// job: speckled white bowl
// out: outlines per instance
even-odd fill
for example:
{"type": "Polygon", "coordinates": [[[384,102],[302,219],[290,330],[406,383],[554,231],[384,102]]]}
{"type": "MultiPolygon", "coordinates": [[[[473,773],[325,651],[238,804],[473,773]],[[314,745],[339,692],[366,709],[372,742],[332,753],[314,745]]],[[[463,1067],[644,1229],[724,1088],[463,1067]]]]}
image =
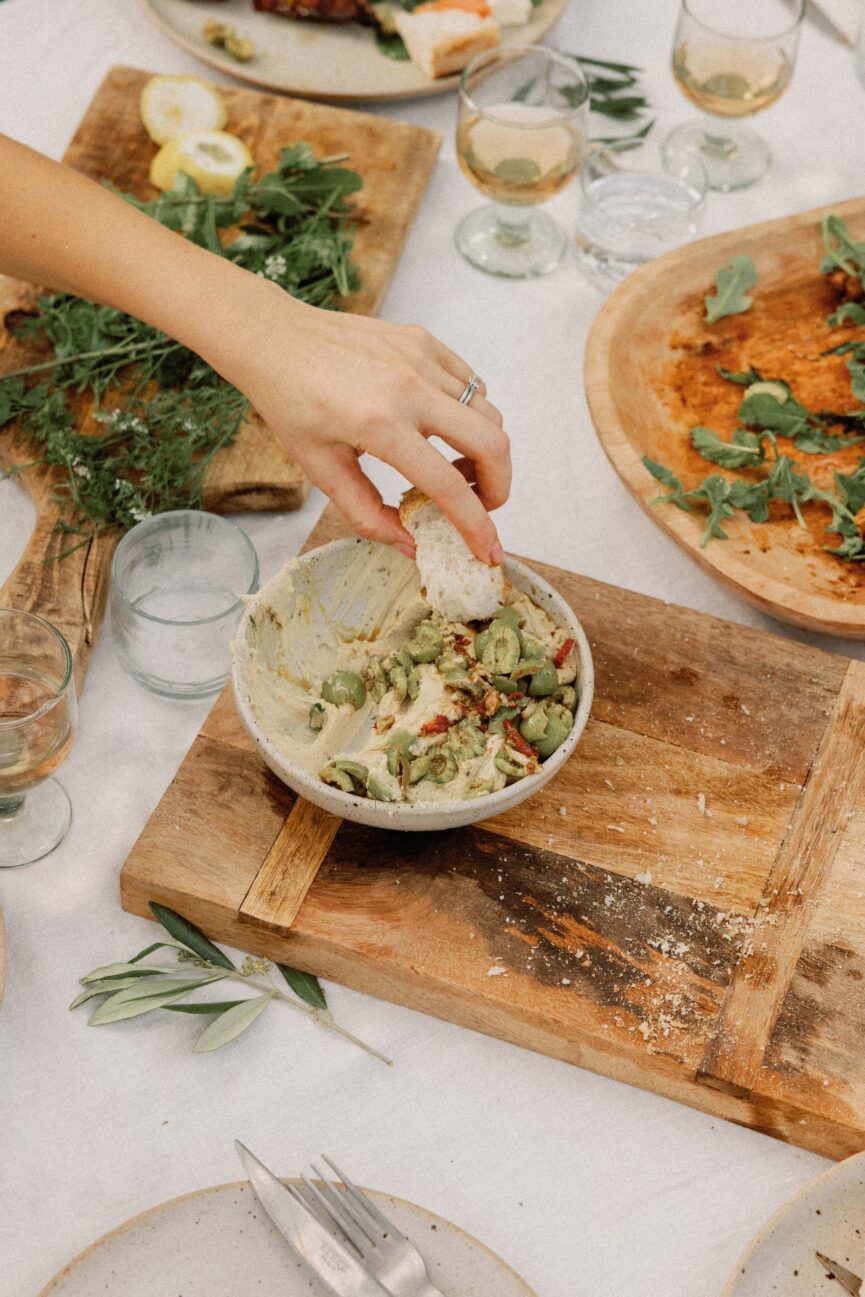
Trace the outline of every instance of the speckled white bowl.
{"type": "MultiPolygon", "coordinates": [[[[593,697],[594,673],[590,648],[585,634],[573,610],[557,592],[529,568],[515,559],[505,558],[505,574],[514,587],[543,608],[575,640],[578,653],[579,699],[573,727],[565,742],[543,764],[540,772],[490,794],[462,802],[425,804],[389,803],[353,796],[324,783],[279,751],[254,712],[240,659],[233,655],[232,678],[235,697],[241,718],[264,761],[279,778],[300,795],[329,812],[357,823],[395,830],[429,831],[462,826],[492,817],[526,800],[553,778],[573,752],[585,728],[593,697]]],[[[334,592],[350,558],[354,558],[358,544],[373,544],[354,540],[338,540],[311,551],[297,561],[309,569],[305,576],[314,583],[316,601],[311,613],[326,619],[334,592]]],[[[268,585],[250,599],[238,633],[238,641],[243,636],[246,619],[268,598],[268,585]]]]}

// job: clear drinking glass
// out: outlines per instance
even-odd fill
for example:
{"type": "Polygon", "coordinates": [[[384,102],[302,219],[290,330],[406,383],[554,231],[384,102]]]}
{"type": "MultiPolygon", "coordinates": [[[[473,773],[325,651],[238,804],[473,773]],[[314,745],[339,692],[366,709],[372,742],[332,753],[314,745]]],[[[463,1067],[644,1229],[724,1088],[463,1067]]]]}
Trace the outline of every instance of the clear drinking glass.
{"type": "Polygon", "coordinates": [[[805,0],[683,0],[674,39],[673,72],[681,91],[709,116],[709,120],[690,122],[676,129],[668,139],[672,144],[700,149],[712,190],[732,190],[753,184],[767,172],[771,164],[771,152],[765,141],[755,132],[730,120],[758,113],[776,101],[788,86],[793,72],[805,0]]]}
{"type": "Polygon", "coordinates": [[[72,656],[66,640],[56,628],[36,615],[0,608],[0,868],[23,865],[44,857],[64,839],[71,822],[71,804],[64,788],[52,776],[68,755],[75,735],[77,712],[72,656]]]}
{"type": "Polygon", "coordinates": [[[636,267],[694,238],[699,230],[707,187],[706,170],[697,152],[671,146],[665,152],[649,142],[635,146],[633,141],[626,140],[597,145],[588,152],[579,176],[580,202],[575,248],[578,265],[587,279],[606,293],[636,267]]]}
{"type": "Polygon", "coordinates": [[[527,45],[484,52],[475,57],[461,73],[456,147],[460,167],[473,185],[496,202],[468,214],[456,229],[456,244],[467,260],[480,269],[499,276],[523,278],[549,273],[559,262],[567,245],[566,233],[551,216],[533,209],[565,188],[579,171],[585,146],[588,106],[588,83],[575,60],[543,47],[527,45]]]}
{"type": "Polygon", "coordinates": [[[254,547],[245,532],[222,517],[193,509],[162,512],[136,525],[120,541],[113,557],[110,608],[115,646],[123,666],[136,681],[153,692],[170,697],[196,699],[216,693],[226,681],[229,668],[229,643],[242,615],[242,596],[255,592],[258,582],[258,561],[254,547]]]}

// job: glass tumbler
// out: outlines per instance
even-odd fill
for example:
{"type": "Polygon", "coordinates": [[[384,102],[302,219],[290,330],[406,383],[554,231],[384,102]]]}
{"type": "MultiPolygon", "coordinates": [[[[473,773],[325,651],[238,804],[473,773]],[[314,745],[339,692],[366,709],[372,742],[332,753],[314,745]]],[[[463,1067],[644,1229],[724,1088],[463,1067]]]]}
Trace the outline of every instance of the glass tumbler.
{"type": "Polygon", "coordinates": [[[494,202],[467,215],[456,229],[456,245],[469,262],[492,275],[524,279],[548,273],[559,263],[567,245],[566,233],[552,217],[534,209],[569,185],[580,168],[585,144],[588,109],[588,83],[576,61],[544,47],[527,45],[497,48],[477,55],[461,73],[456,147],[459,165],[471,183],[494,202]]]}
{"type": "Polygon", "coordinates": [[[586,279],[606,293],[636,267],[690,240],[698,235],[707,191],[707,174],[698,153],[670,146],[663,152],[651,142],[636,146],[632,140],[594,146],[587,155],[579,179],[580,200],[575,249],[577,262],[586,279]]]}
{"type": "Polygon", "coordinates": [[[114,644],[123,666],[136,681],[150,691],[171,698],[199,699],[219,691],[229,672],[229,643],[242,615],[242,596],[255,592],[258,582],[258,561],[254,547],[245,532],[224,518],[203,511],[181,510],[157,514],[133,527],[121,540],[113,556],[110,607],[114,644]]]}
{"type": "Polygon", "coordinates": [[[77,709],[71,650],[61,632],[37,615],[0,608],[0,868],[23,865],[44,857],[64,839],[71,822],[71,806],[67,793],[53,775],[68,755],[76,731],[77,709]]]}

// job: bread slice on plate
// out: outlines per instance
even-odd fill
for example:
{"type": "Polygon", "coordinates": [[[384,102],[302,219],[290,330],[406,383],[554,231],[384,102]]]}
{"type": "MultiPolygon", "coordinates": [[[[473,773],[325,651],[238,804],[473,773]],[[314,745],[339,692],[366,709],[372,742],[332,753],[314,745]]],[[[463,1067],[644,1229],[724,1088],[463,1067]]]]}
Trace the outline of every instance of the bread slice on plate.
{"type": "Polygon", "coordinates": [[[506,583],[503,566],[490,567],[474,556],[462,536],[434,502],[415,487],[403,496],[399,512],[402,522],[416,543],[416,559],[426,597],[432,608],[452,620],[463,622],[490,617],[505,601],[506,583]]]}
{"type": "Polygon", "coordinates": [[[486,5],[482,4],[469,10],[457,7],[445,6],[441,0],[431,0],[410,12],[398,9],[394,11],[393,22],[406,47],[412,61],[433,79],[459,72],[480,52],[497,47],[500,43],[500,29],[486,5]]]}

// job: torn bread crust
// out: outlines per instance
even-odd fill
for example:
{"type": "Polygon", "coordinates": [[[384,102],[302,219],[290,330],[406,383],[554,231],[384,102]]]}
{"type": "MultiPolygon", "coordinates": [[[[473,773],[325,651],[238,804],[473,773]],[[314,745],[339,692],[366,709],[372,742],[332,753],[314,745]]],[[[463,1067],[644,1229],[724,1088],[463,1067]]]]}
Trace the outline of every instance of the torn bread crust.
{"type": "Polygon", "coordinates": [[[423,588],[432,608],[453,620],[464,622],[489,618],[506,601],[507,587],[503,566],[491,567],[476,558],[461,535],[433,501],[415,487],[404,495],[400,509],[400,519],[416,543],[416,559],[423,588]]]}

